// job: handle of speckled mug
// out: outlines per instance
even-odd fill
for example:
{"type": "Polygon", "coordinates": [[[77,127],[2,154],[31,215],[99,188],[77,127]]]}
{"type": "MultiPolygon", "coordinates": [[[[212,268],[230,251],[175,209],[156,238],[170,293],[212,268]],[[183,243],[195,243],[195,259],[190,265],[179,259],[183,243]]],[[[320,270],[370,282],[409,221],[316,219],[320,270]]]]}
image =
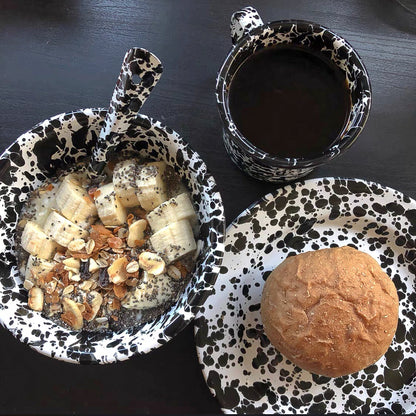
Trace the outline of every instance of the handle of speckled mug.
{"type": "Polygon", "coordinates": [[[263,25],[263,21],[255,8],[250,6],[244,8],[241,10],[234,13],[231,18],[231,24],[230,26],[232,42],[234,45],[237,41],[248,33],[253,29],[262,25],[263,25]]]}
{"type": "Polygon", "coordinates": [[[137,114],[159,80],[163,72],[163,68],[159,59],[153,54],[145,49],[137,48],[133,48],[126,52],[121,69],[112,97],[108,111],[96,145],[93,150],[90,165],[93,170],[100,174],[107,160],[107,156],[118,144],[122,136],[124,135],[131,124],[132,119],[136,118],[137,114]],[[134,83],[133,78],[136,74],[140,79],[139,83],[134,83]]]}

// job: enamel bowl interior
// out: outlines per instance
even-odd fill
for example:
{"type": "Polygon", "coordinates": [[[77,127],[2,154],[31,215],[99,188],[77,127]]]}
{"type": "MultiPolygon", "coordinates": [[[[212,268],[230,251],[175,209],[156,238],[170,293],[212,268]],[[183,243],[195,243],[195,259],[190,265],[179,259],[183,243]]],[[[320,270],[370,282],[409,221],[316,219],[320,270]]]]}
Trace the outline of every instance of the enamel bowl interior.
{"type": "Polygon", "coordinates": [[[63,360],[78,363],[106,363],[124,360],[135,354],[146,353],[164,344],[184,328],[194,317],[205,300],[212,292],[222,259],[225,222],[222,202],[214,180],[203,161],[176,132],[145,116],[140,116],[130,126],[123,140],[115,151],[134,151],[143,157],[156,160],[163,160],[174,168],[188,187],[192,195],[198,215],[201,227],[197,244],[200,249],[194,273],[180,298],[163,314],[155,320],[120,331],[91,332],[68,330],[27,307],[27,294],[18,270],[16,257],[15,234],[19,213],[30,192],[37,187],[47,178],[53,176],[58,169],[73,165],[79,160],[90,155],[107,112],[99,109],[85,109],[52,117],[21,136],[6,150],[0,158],[0,271],[0,322],[21,341],[43,354],[63,360]]]}

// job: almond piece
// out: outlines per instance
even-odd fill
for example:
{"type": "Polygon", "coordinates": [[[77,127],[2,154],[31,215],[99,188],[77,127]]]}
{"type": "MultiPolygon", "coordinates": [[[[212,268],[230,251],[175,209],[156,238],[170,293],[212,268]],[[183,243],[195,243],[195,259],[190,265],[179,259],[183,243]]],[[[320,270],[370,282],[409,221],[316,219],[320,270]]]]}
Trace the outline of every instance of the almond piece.
{"type": "Polygon", "coordinates": [[[117,284],[123,283],[128,277],[126,270],[126,266],[128,263],[128,261],[126,257],[121,257],[117,259],[107,268],[110,282],[117,284]]]}
{"type": "Polygon", "coordinates": [[[70,326],[74,329],[78,330],[83,327],[83,318],[81,312],[78,307],[76,302],[68,298],[62,298],[62,304],[65,312],[61,315],[61,319],[70,326]]]}
{"type": "Polygon", "coordinates": [[[176,280],[180,280],[182,277],[181,271],[176,267],[172,265],[169,265],[167,269],[167,273],[172,279],[176,280]]]}
{"type": "Polygon", "coordinates": [[[43,310],[43,306],[44,296],[42,289],[38,287],[33,287],[29,290],[28,299],[28,306],[33,310],[37,311],[41,311],[43,310]]]}
{"type": "Polygon", "coordinates": [[[165,262],[160,256],[155,253],[149,252],[142,252],[139,256],[139,264],[140,268],[141,268],[149,273],[157,276],[165,272],[165,262]]]}
{"type": "Polygon", "coordinates": [[[126,270],[129,274],[137,272],[139,269],[139,263],[136,261],[130,261],[126,266],[126,270]]]}
{"type": "Polygon", "coordinates": [[[125,285],[114,285],[113,288],[114,293],[117,298],[121,300],[122,299],[124,298],[127,293],[127,289],[125,285]]]}
{"type": "Polygon", "coordinates": [[[90,258],[89,263],[89,272],[92,273],[93,273],[99,270],[100,268],[99,264],[92,258],[90,258]]]}
{"type": "Polygon", "coordinates": [[[134,222],[130,225],[128,230],[127,245],[130,247],[134,247],[137,245],[136,242],[144,239],[144,233],[147,227],[147,221],[143,219],[134,222]]]}
{"type": "Polygon", "coordinates": [[[64,260],[63,261],[64,266],[64,270],[73,271],[77,273],[78,273],[80,266],[80,260],[76,258],[72,257],[71,257],[64,260]]]}

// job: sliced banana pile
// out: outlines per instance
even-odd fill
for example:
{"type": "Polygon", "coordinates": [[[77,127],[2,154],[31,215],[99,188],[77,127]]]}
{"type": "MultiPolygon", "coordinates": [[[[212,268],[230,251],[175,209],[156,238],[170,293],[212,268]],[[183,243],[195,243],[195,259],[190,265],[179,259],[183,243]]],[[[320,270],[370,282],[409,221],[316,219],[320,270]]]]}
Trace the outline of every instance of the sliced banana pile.
{"type": "Polygon", "coordinates": [[[25,224],[21,237],[21,247],[30,254],[26,264],[24,287],[29,291],[28,306],[36,311],[43,311],[47,316],[56,317],[73,329],[108,327],[111,322],[123,319],[123,310],[156,308],[175,300],[178,290],[178,283],[187,277],[192,267],[190,259],[195,259],[197,245],[194,237],[198,231],[198,219],[189,195],[186,191],[172,197],[166,178],[167,165],[163,162],[140,164],[134,158],[116,163],[111,182],[92,188],[85,176],[73,173],[66,175],[60,182],[43,187],[32,201],[32,217],[25,224]]]}

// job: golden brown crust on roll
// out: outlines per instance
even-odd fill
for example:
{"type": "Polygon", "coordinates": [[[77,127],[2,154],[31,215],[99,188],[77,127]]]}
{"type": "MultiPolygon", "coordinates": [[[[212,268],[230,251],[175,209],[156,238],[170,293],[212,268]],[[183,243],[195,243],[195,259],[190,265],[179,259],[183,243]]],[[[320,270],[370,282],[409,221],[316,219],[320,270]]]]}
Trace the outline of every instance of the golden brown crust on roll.
{"type": "Polygon", "coordinates": [[[396,331],[398,318],[398,295],[393,282],[374,259],[369,255],[350,247],[342,247],[308,252],[288,258],[273,271],[268,278],[264,287],[261,305],[261,314],[265,331],[272,344],[291,361],[300,367],[314,373],[334,377],[356,372],[376,362],[387,350],[396,331]]]}

